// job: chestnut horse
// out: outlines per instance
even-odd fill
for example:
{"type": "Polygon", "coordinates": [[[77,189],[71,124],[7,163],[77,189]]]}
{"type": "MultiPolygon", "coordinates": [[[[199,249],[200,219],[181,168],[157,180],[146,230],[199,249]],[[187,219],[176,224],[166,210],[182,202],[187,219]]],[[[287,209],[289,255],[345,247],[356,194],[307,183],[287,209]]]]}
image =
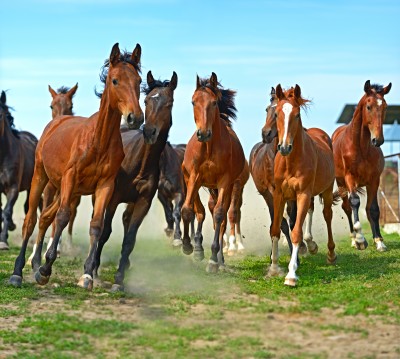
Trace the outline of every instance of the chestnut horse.
{"type": "MultiPolygon", "coordinates": [[[[64,86],[60,87],[56,92],[49,84],[48,89],[52,97],[52,99],[50,107],[52,112],[52,119],[58,116],[69,115],[74,115],[73,110],[73,98],[78,88],[78,83],[71,88],[64,86]]],[[[77,208],[80,202],[80,197],[77,197],[75,201],[71,205],[71,217],[68,226],[68,239],[67,243],[68,247],[71,247],[72,241],[72,234],[73,224],[76,216],[77,208]]],[[[56,188],[49,181],[43,192],[43,204],[45,208],[52,202],[56,193],[56,188]]],[[[47,249],[49,249],[54,238],[55,224],[53,221],[52,234],[47,245],[47,249]]],[[[36,249],[36,245],[35,243],[32,253],[27,262],[28,266],[31,263],[36,249]]],[[[60,246],[62,239],[61,237],[59,244],[57,247],[57,256],[60,257],[60,246]]]]}
{"type": "Polygon", "coordinates": [[[295,286],[298,278],[296,275],[299,246],[303,239],[303,224],[312,199],[316,195],[320,195],[323,201],[323,214],[326,222],[328,235],[328,263],[334,264],[336,260],[335,245],[333,239],[331,226],[332,216],[332,207],[334,200],[333,189],[335,177],[333,156],[331,140],[325,132],[317,128],[308,129],[304,131],[299,110],[309,102],[301,97],[301,89],[297,84],[294,89],[293,97],[287,97],[279,84],[276,89],[276,94],[279,100],[275,113],[278,135],[278,152],[275,158],[274,167],[274,177],[275,187],[273,195],[274,207],[274,217],[270,231],[272,243],[272,261],[269,274],[279,273],[278,258],[278,242],[285,203],[291,200],[297,203],[297,212],[295,224],[291,234],[293,247],[288,273],[285,279],[285,285],[295,286]]]}
{"type": "Polygon", "coordinates": [[[147,75],[147,87],[142,88],[146,95],[145,101],[145,123],[142,131],[128,131],[122,133],[122,139],[125,155],[121,168],[116,178],[115,188],[105,213],[104,229],[100,239],[96,254],[96,264],[95,273],[97,274],[100,263],[102,249],[109,238],[112,230],[112,220],[119,203],[129,203],[123,215],[124,235],[119,266],[115,276],[115,282],[112,287],[112,291],[124,290],[124,280],[125,272],[130,266],[129,257],[135,245],[138,230],[150,207],[158,187],[160,170],[159,163],[161,154],[164,149],[172,122],[172,111],[174,90],[177,86],[178,77],[174,71],[171,80],[162,82],[153,78],[150,70],[147,75]]]}
{"type": "Polygon", "coordinates": [[[369,79],[364,86],[364,94],[360,100],[349,124],[342,126],[335,130],[332,137],[335,163],[336,181],[343,200],[342,207],[348,218],[353,246],[361,250],[366,248],[368,244],[362,232],[358,212],[360,204],[360,199],[359,195],[361,187],[366,187],[367,193],[366,214],[372,230],[372,235],[378,251],[385,251],[386,247],[380,232],[379,222],[380,212],[378,204],[377,195],[380,179],[384,166],[384,157],[380,147],[384,141],[382,128],[385,117],[387,105],[384,96],[391,90],[391,83],[385,87],[378,85],[371,85],[369,79]],[[351,215],[353,211],[354,221],[354,226],[351,215]]]}
{"type": "Polygon", "coordinates": [[[194,218],[195,212],[198,225],[194,239],[194,258],[201,261],[204,257],[202,227],[205,216],[205,211],[198,192],[202,185],[216,192],[217,199],[213,214],[215,232],[211,249],[212,253],[206,270],[217,273],[219,266],[224,266],[224,260],[222,248],[223,235],[226,228],[227,212],[231,202],[231,198],[234,182],[242,172],[245,165],[245,159],[242,147],[238,138],[231,126],[231,119],[235,119],[236,113],[234,102],[235,91],[222,88],[218,82],[216,74],[212,73],[210,79],[201,79],[197,76],[196,89],[192,97],[192,101],[196,126],[196,131],[188,142],[182,167],[187,187],[187,194],[182,210],[182,216],[184,224],[183,249],[184,254],[191,254],[193,250],[189,235],[189,224],[194,218]]]}
{"type": "MultiPolygon", "coordinates": [[[[14,119],[10,112],[10,108],[6,105],[6,93],[2,90],[0,98],[0,233],[0,250],[8,250],[8,231],[13,231],[16,227],[12,219],[14,205],[18,198],[19,192],[26,191],[29,198],[34,165],[34,159],[37,142],[37,138],[30,133],[25,131],[17,131],[14,126],[14,119]],[[3,211],[2,209],[1,196],[3,193],[7,196],[7,202],[3,211]]],[[[26,214],[28,210],[28,200],[26,200],[24,207],[26,214]]]]}
{"type": "Polygon", "coordinates": [[[29,210],[23,224],[23,242],[20,253],[16,260],[13,274],[8,282],[16,287],[22,284],[22,270],[25,264],[25,253],[29,237],[31,236],[37,220],[36,210],[43,191],[49,180],[59,192],[52,202],[41,214],[39,222],[39,229],[36,243],[37,247],[32,262],[36,281],[43,286],[49,281],[53,264],[57,257],[57,247],[62,231],[69,222],[71,214],[71,204],[78,196],[95,194],[94,208],[90,226],[90,248],[88,257],[85,263],[84,274],[77,284],[90,290],[93,286],[92,274],[97,246],[103,227],[105,209],[113,193],[115,178],[120,168],[124,155],[119,127],[122,116],[131,127],[138,128],[143,122],[143,113],[139,105],[140,85],[140,65],[141,49],[138,43],[132,54],[121,53],[117,42],[113,47],[109,58],[103,67],[103,76],[106,80],[99,111],[88,118],[72,116],[58,116],[47,125],[37,147],[31,193],[29,197],[29,210]],[[46,263],[40,267],[41,253],[45,232],[55,218],[55,231],[54,240],[46,255],[46,263]]]}

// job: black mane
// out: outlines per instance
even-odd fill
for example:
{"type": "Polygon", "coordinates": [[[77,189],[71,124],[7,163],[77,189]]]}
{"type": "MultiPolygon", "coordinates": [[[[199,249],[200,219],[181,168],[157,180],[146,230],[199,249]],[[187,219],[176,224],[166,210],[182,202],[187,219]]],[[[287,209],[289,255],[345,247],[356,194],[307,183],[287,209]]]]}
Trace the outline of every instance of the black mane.
{"type": "Polygon", "coordinates": [[[61,86],[57,91],[58,94],[66,94],[70,89],[70,88],[65,86],[61,86]]]}
{"type": "Polygon", "coordinates": [[[14,128],[16,127],[15,126],[14,121],[14,118],[9,111],[14,109],[0,102],[0,109],[5,112],[7,121],[8,121],[10,128],[12,132],[15,137],[19,138],[19,134],[21,132],[14,128]]]}
{"type": "MultiPolygon", "coordinates": [[[[109,59],[106,59],[103,66],[102,66],[99,77],[103,85],[103,91],[99,92],[96,89],[94,90],[97,97],[101,98],[104,90],[104,86],[105,86],[108,73],[108,71],[110,64],[109,59]]],[[[125,50],[120,53],[120,61],[131,64],[138,72],[139,73],[141,73],[141,66],[140,62],[137,64],[132,61],[131,56],[132,58],[132,53],[125,50]]]]}
{"type": "Polygon", "coordinates": [[[147,95],[155,88],[164,88],[169,86],[170,81],[168,80],[163,81],[159,80],[155,80],[149,84],[146,84],[142,85],[141,92],[147,95]]]}
{"type": "Polygon", "coordinates": [[[210,83],[210,79],[200,79],[200,86],[203,88],[208,88],[217,96],[218,100],[218,106],[220,113],[220,118],[225,121],[227,126],[232,128],[232,120],[236,120],[237,116],[236,114],[237,110],[234,102],[235,94],[236,96],[236,91],[228,89],[224,89],[218,81],[218,87],[214,88],[210,83]]]}
{"type": "Polygon", "coordinates": [[[372,88],[376,93],[380,94],[384,94],[383,93],[384,86],[379,84],[372,84],[371,86],[371,90],[372,88]]]}

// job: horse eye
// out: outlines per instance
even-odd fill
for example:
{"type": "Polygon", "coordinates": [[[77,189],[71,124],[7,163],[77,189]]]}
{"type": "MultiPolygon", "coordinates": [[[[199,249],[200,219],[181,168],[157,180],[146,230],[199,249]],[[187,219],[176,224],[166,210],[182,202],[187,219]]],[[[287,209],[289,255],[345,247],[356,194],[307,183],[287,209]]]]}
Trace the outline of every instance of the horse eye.
{"type": "Polygon", "coordinates": [[[113,85],[116,85],[114,86],[118,85],[118,80],[117,79],[113,79],[112,81],[113,85]]]}
{"type": "Polygon", "coordinates": [[[214,107],[218,104],[217,103],[216,101],[213,101],[212,104],[214,107]]]}
{"type": "Polygon", "coordinates": [[[195,102],[193,101],[191,102],[194,107],[195,103],[195,102]]]}
{"type": "Polygon", "coordinates": [[[277,119],[278,116],[276,112],[274,115],[275,120],[276,119],[277,119]]]}
{"type": "Polygon", "coordinates": [[[271,104],[272,103],[274,99],[271,97],[270,100],[271,104]]]}
{"type": "Polygon", "coordinates": [[[50,107],[53,111],[53,106],[51,105],[50,106],[50,107]]]}

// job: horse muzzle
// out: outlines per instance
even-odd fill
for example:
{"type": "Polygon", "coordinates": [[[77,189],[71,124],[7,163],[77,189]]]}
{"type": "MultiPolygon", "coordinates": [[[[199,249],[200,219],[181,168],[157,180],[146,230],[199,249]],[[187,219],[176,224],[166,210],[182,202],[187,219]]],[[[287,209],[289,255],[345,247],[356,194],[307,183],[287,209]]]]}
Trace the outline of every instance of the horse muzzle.
{"type": "Polygon", "coordinates": [[[292,144],[286,145],[285,146],[278,144],[277,150],[278,149],[279,153],[280,152],[282,156],[286,156],[290,154],[291,153],[293,148],[292,144]]]}
{"type": "Polygon", "coordinates": [[[144,125],[143,129],[143,133],[144,139],[146,144],[154,144],[156,141],[158,136],[158,132],[156,128],[144,125]]]}
{"type": "Polygon", "coordinates": [[[202,142],[206,142],[211,139],[212,134],[211,130],[203,131],[202,131],[199,129],[196,134],[197,136],[198,141],[202,142]]]}
{"type": "Polygon", "coordinates": [[[138,116],[137,116],[133,113],[129,113],[127,117],[126,118],[126,123],[129,129],[133,129],[135,130],[140,128],[140,127],[144,122],[144,114],[142,113],[138,116]]]}
{"type": "Polygon", "coordinates": [[[371,142],[374,147],[379,147],[384,143],[384,139],[382,138],[373,138],[372,137],[371,142]]]}

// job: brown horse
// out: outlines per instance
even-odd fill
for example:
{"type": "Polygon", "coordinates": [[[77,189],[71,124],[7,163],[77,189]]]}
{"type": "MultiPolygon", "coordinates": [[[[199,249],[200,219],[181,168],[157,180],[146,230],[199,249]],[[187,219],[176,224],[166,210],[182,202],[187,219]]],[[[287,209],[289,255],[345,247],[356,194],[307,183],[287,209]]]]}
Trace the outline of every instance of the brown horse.
{"type": "Polygon", "coordinates": [[[111,235],[113,218],[119,203],[129,203],[123,215],[124,235],[119,266],[115,276],[115,281],[111,291],[123,290],[125,272],[130,266],[129,257],[135,245],[138,230],[150,207],[159,183],[159,163],[161,154],[164,149],[172,122],[172,109],[174,98],[174,91],[177,86],[178,78],[176,73],[174,72],[170,81],[163,81],[155,80],[149,70],[147,77],[147,87],[142,88],[146,95],[145,101],[145,123],[142,131],[129,131],[122,133],[122,140],[125,154],[125,158],[117,175],[115,188],[105,213],[104,229],[100,239],[96,254],[96,276],[100,264],[101,254],[103,247],[111,235]]]}
{"type": "Polygon", "coordinates": [[[268,273],[272,275],[279,273],[278,260],[278,243],[285,202],[292,200],[297,202],[297,210],[296,221],[292,233],[293,248],[288,273],[285,279],[285,285],[295,286],[298,279],[296,275],[299,246],[303,239],[303,233],[302,226],[311,203],[311,199],[316,195],[320,195],[324,203],[323,214],[327,225],[328,237],[328,263],[334,264],[336,260],[335,247],[333,239],[331,226],[332,216],[332,207],[334,199],[333,188],[335,178],[332,145],[329,136],[322,130],[315,128],[304,130],[300,115],[300,108],[306,105],[308,101],[302,98],[300,86],[296,85],[293,92],[293,97],[287,97],[279,84],[276,89],[276,94],[279,100],[275,112],[278,135],[278,152],[275,158],[274,167],[274,175],[275,189],[273,194],[274,206],[274,217],[270,232],[272,243],[272,263],[268,273]]]}
{"type": "MultiPolygon", "coordinates": [[[[37,142],[37,138],[30,133],[25,131],[17,131],[14,127],[14,119],[10,112],[10,108],[6,105],[6,94],[2,90],[0,98],[0,233],[0,250],[8,250],[8,231],[13,231],[16,227],[12,219],[13,211],[14,206],[20,192],[27,191],[28,197],[30,191],[34,165],[34,159],[37,142]],[[7,202],[3,211],[2,209],[1,196],[3,193],[7,196],[7,202]]],[[[28,210],[28,200],[24,204],[25,214],[28,210]]]]}
{"type": "Polygon", "coordinates": [[[206,215],[198,193],[200,187],[204,186],[217,192],[217,199],[213,214],[215,233],[211,249],[212,254],[207,267],[207,271],[214,272],[218,271],[219,266],[224,266],[224,261],[222,247],[222,240],[226,226],[227,212],[231,202],[231,198],[234,182],[242,172],[245,164],[245,159],[242,147],[237,136],[231,127],[231,119],[236,118],[236,109],[234,103],[235,92],[221,87],[214,72],[209,79],[201,79],[197,76],[196,89],[192,97],[194,116],[197,129],[188,142],[182,167],[187,187],[187,195],[182,210],[182,216],[184,224],[183,249],[184,254],[191,254],[193,250],[189,235],[189,224],[194,218],[195,212],[198,226],[194,239],[194,254],[196,259],[200,260],[204,259],[204,250],[202,244],[202,226],[206,215]]]}
{"type": "MultiPolygon", "coordinates": [[[[49,84],[48,88],[52,98],[50,107],[52,112],[52,119],[58,116],[69,115],[74,115],[73,110],[73,98],[78,88],[78,83],[71,88],[64,86],[60,87],[56,92],[49,84]]],[[[68,227],[68,239],[67,244],[69,248],[72,243],[72,230],[77,211],[77,207],[80,202],[80,197],[77,197],[71,204],[71,215],[68,227]]],[[[45,208],[51,204],[56,194],[56,188],[49,181],[43,192],[43,204],[45,208]]],[[[53,221],[52,234],[47,245],[47,249],[49,249],[54,238],[55,228],[55,224],[53,221]]],[[[32,253],[27,262],[28,265],[31,264],[36,249],[36,245],[35,243],[32,253]]],[[[57,256],[60,257],[60,246],[62,238],[61,237],[57,250],[57,256]]]]}
{"type": "Polygon", "coordinates": [[[384,157],[380,147],[384,142],[382,125],[384,121],[387,106],[384,97],[391,90],[391,83],[385,87],[378,85],[371,85],[369,79],[364,86],[364,94],[360,100],[349,124],[342,126],[335,130],[332,137],[335,163],[336,181],[343,200],[342,207],[348,218],[352,240],[352,245],[358,249],[364,249],[369,245],[362,232],[358,212],[360,204],[360,199],[358,193],[362,192],[360,188],[366,186],[367,194],[366,214],[371,226],[373,238],[378,251],[385,251],[386,247],[380,232],[379,221],[380,212],[377,199],[377,191],[379,186],[380,176],[384,167],[384,157]],[[353,211],[354,221],[354,226],[351,215],[353,211]]]}
{"type": "Polygon", "coordinates": [[[25,264],[25,254],[28,240],[32,233],[37,220],[36,210],[43,191],[49,180],[56,187],[59,193],[48,207],[44,209],[40,217],[36,251],[32,261],[36,281],[42,285],[47,283],[51,274],[52,266],[57,256],[57,247],[62,231],[69,222],[71,214],[71,202],[79,196],[95,194],[94,210],[90,224],[90,248],[88,257],[85,263],[84,274],[80,279],[78,285],[91,290],[93,283],[92,277],[96,250],[103,227],[105,209],[113,193],[115,178],[120,168],[124,155],[120,131],[121,115],[132,128],[138,128],[143,122],[143,113],[139,105],[141,48],[138,43],[132,54],[120,52],[118,44],[114,44],[110,56],[103,67],[103,76],[106,80],[99,111],[88,118],[69,116],[57,117],[47,125],[37,147],[34,173],[29,201],[29,210],[23,224],[23,242],[20,253],[16,260],[13,274],[9,282],[15,286],[20,286],[22,281],[22,270],[25,264]],[[46,263],[40,267],[41,253],[45,232],[55,218],[56,223],[54,240],[46,255],[46,263]]]}

